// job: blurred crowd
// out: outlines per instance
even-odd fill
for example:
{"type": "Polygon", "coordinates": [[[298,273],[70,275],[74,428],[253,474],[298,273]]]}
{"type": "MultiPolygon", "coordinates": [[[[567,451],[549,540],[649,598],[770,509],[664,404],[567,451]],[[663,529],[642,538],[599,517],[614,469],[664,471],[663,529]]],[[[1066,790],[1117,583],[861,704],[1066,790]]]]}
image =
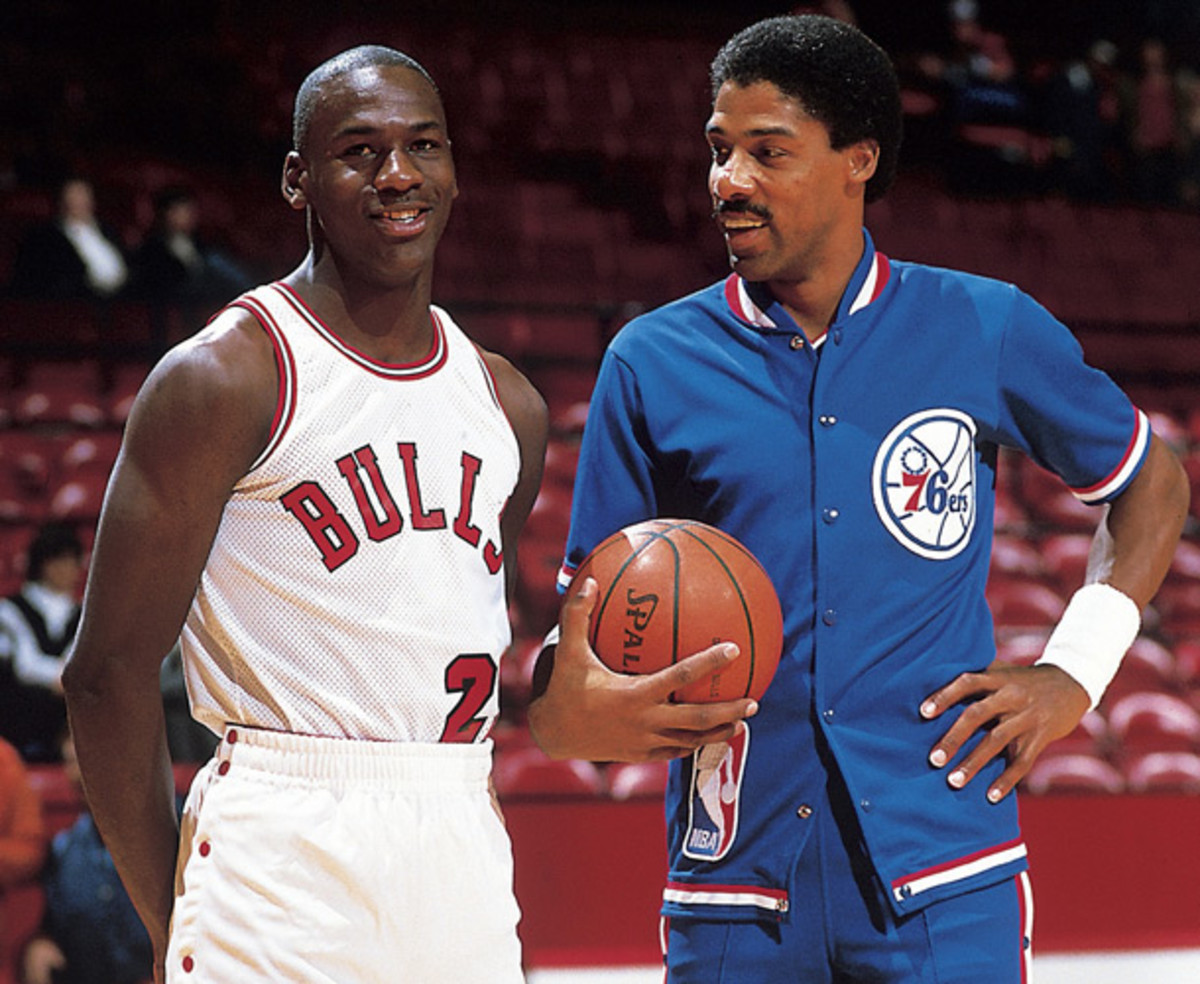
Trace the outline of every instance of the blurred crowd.
{"type": "MultiPolygon", "coordinates": [[[[134,3],[136,29],[113,36],[114,24],[96,10],[65,2],[21,16],[0,16],[0,288],[27,296],[93,296],[218,303],[278,268],[269,246],[281,220],[270,204],[272,181],[289,143],[288,118],[292,91],[305,66],[346,41],[372,36],[419,51],[442,81],[459,126],[455,152],[473,187],[503,177],[534,179],[550,174],[601,189],[596,173],[624,176],[607,205],[629,211],[633,232],[650,212],[674,209],[669,197],[681,181],[691,190],[705,161],[698,135],[707,105],[704,57],[739,15],[724,5],[689,4],[686,18],[670,2],[644,6],[660,14],[645,33],[665,46],[657,65],[612,63],[623,47],[601,37],[623,30],[621,19],[587,17],[582,3],[557,34],[537,13],[491,12],[451,3],[432,16],[401,18],[360,10],[353,19],[313,4],[282,23],[272,2],[247,10],[197,3],[185,35],[155,3],[134,3]],[[638,126],[659,130],[658,165],[637,161],[638,126]],[[585,88],[612,90],[607,102],[583,104],[570,82],[583,64],[585,88]],[[513,130],[534,134],[530,141],[511,141],[513,130]],[[599,39],[590,49],[579,40],[590,31],[599,39]],[[597,165],[604,153],[626,156],[597,165]],[[218,174],[224,192],[209,193],[218,174]],[[660,119],[642,120],[657,104],[660,119]]],[[[926,0],[900,5],[869,0],[824,0],[799,6],[855,21],[893,52],[904,86],[907,134],[901,170],[931,175],[953,194],[974,196],[1053,195],[1086,202],[1137,202],[1156,207],[1200,210],[1200,5],[1189,0],[1040,4],[1019,0],[926,0]]],[[[678,246],[694,242],[692,226],[674,226],[678,246]]],[[[741,19],[770,12],[755,4],[741,19]]]]}

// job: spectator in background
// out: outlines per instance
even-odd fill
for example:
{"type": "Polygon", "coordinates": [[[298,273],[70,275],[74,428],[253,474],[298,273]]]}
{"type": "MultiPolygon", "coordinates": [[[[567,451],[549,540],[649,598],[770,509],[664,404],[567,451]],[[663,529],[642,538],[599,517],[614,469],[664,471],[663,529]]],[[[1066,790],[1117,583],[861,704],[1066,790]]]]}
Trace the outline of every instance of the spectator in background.
{"type": "Polygon", "coordinates": [[[52,221],[33,228],[19,245],[11,285],[14,294],[55,299],[93,298],[106,299],[118,295],[124,288],[128,279],[128,265],[118,237],[98,220],[93,184],[81,177],[71,177],[64,182],[59,190],[56,216],[52,221]]]}
{"type": "Polygon", "coordinates": [[[199,236],[200,214],[198,199],[190,189],[180,186],[171,186],[161,191],[155,198],[155,221],[150,233],[133,255],[132,264],[131,291],[138,297],[157,302],[221,306],[252,286],[253,282],[232,258],[199,236]]]}
{"type": "Polygon", "coordinates": [[[1045,109],[1045,124],[1052,141],[1054,185],[1070,197],[1082,201],[1100,201],[1112,196],[1119,176],[1120,120],[1119,92],[1114,67],[1118,51],[1113,43],[1103,39],[1091,44],[1085,56],[1067,61],[1055,75],[1048,86],[1045,109]]]}
{"type": "Polygon", "coordinates": [[[1177,201],[1181,140],[1179,103],[1166,46],[1159,38],[1147,38],[1140,43],[1138,69],[1129,81],[1126,100],[1128,139],[1132,162],[1134,192],[1141,201],[1151,204],[1169,205],[1177,201]]]}
{"type": "MultiPolygon", "coordinates": [[[[41,881],[47,899],[40,932],[26,945],[21,961],[24,984],[139,984],[152,980],[152,952],[149,938],[120,880],[112,860],[89,813],[85,809],[71,827],[55,835],[41,881]]],[[[80,775],[69,730],[61,735],[61,756],[68,779],[83,797],[80,775]]]]}
{"type": "Polygon", "coordinates": [[[958,192],[986,196],[1016,194],[1029,189],[1034,170],[1048,148],[1032,134],[1029,95],[1006,36],[985,27],[978,17],[978,5],[972,0],[955,0],[949,7],[954,50],[947,61],[927,60],[925,69],[939,75],[945,91],[953,151],[949,175],[951,187],[958,192]]]}
{"type": "Polygon", "coordinates": [[[1179,190],[1181,203],[1193,209],[1200,209],[1200,73],[1190,69],[1181,73],[1180,88],[1183,99],[1183,110],[1182,114],[1184,150],[1183,164],[1179,190]]]}
{"type": "Polygon", "coordinates": [[[67,720],[61,682],[67,647],[73,640],[80,616],[79,590],[84,569],[83,547],[73,526],[55,522],[41,526],[29,547],[26,580],[18,593],[0,601],[0,735],[16,746],[26,761],[54,761],[58,755],[58,737],[67,720]]]}
{"type": "Polygon", "coordinates": [[[6,937],[4,924],[4,896],[10,888],[35,877],[43,862],[46,848],[43,821],[39,799],[29,780],[25,767],[17,750],[9,743],[0,738],[0,980],[5,979],[11,956],[6,952],[6,937]]]}

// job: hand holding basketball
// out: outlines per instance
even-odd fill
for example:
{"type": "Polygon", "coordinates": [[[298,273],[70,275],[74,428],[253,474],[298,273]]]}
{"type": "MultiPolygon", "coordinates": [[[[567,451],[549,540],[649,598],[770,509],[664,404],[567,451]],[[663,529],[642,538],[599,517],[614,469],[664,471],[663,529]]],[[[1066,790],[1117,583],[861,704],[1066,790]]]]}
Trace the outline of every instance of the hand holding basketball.
{"type": "Polygon", "coordinates": [[[782,615],[771,580],[753,555],[731,535],[693,520],[657,519],[631,526],[606,539],[592,551],[577,570],[571,593],[589,577],[596,579],[600,589],[591,617],[588,639],[597,656],[613,671],[639,674],[652,673],[720,642],[734,642],[741,652],[738,659],[677,691],[674,699],[684,702],[716,702],[745,697],[761,698],[776,670],[782,647],[782,615]]]}
{"type": "Polygon", "coordinates": [[[559,642],[539,660],[539,671],[545,662],[545,688],[528,708],[529,725],[538,745],[552,758],[631,762],[681,757],[705,745],[731,740],[741,721],[757,712],[755,702],[745,697],[717,703],[675,703],[671,693],[710,677],[740,659],[733,646],[723,644],[707,648],[653,674],[613,673],[595,654],[589,642],[590,618],[596,606],[598,594],[596,579],[586,577],[575,582],[561,609],[559,642]]]}

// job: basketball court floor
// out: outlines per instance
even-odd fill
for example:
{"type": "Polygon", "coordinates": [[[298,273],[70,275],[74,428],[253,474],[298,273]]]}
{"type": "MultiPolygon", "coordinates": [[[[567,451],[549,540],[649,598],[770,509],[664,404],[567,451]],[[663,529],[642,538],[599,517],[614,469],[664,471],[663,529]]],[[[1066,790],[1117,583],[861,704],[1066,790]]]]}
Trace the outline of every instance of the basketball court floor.
{"type": "MultiPolygon", "coordinates": [[[[1200,950],[1171,951],[1101,954],[1056,954],[1035,958],[1033,984],[1195,984],[1200,981],[1200,950]]],[[[632,968],[541,970],[530,971],[527,984],[662,984],[662,969],[651,967],[632,968]]]]}

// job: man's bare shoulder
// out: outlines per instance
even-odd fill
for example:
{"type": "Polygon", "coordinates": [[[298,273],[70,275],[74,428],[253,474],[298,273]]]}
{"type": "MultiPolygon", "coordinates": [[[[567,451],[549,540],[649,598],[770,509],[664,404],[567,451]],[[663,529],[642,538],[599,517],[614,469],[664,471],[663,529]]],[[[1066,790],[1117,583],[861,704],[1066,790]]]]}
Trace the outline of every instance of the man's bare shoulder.
{"type": "Polygon", "coordinates": [[[177,441],[184,445],[217,441],[241,449],[237,457],[251,460],[266,442],[277,399],[279,380],[272,340],[251,313],[236,307],[224,310],[195,335],[173,347],[152,370],[135,401],[130,418],[128,440],[144,436],[155,443],[177,441]]]}

